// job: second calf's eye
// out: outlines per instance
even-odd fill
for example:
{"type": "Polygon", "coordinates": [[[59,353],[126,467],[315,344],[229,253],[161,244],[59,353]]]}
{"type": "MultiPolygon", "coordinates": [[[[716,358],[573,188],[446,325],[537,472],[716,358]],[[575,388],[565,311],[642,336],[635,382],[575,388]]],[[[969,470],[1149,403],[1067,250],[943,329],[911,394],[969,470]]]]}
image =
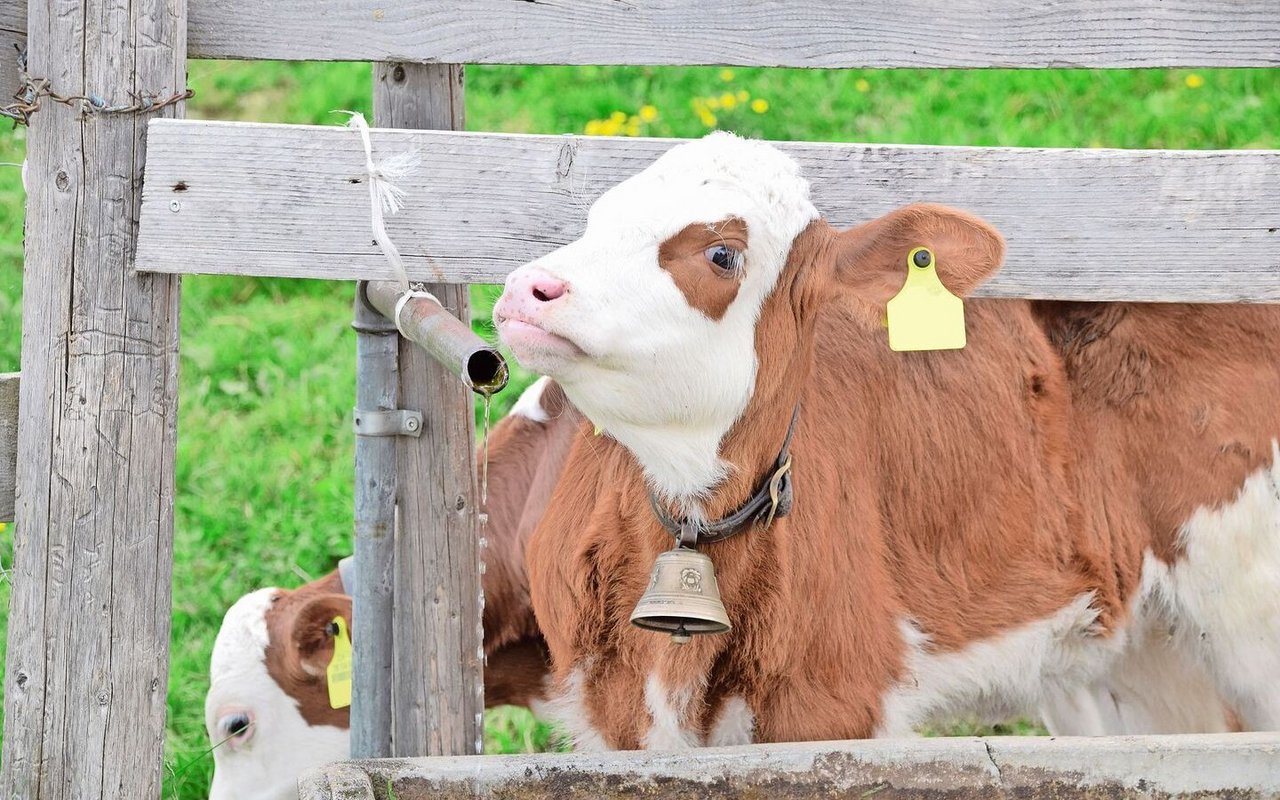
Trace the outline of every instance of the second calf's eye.
{"type": "Polygon", "coordinates": [[[707,260],[721,273],[725,275],[735,274],[742,268],[742,252],[724,245],[716,245],[703,252],[707,260]]]}
{"type": "Polygon", "coordinates": [[[241,744],[250,739],[253,733],[254,719],[252,712],[245,710],[238,710],[226,714],[219,719],[218,728],[226,743],[233,745],[241,744]]]}

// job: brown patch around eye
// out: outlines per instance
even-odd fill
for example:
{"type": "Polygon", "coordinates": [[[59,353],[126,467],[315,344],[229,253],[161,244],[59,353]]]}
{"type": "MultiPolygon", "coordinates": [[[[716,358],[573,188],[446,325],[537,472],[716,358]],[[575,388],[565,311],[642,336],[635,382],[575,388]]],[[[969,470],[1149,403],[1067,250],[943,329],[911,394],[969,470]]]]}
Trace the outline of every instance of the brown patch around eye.
{"type": "Polygon", "coordinates": [[[748,230],[746,222],[734,216],[716,223],[694,223],[660,244],[658,257],[659,265],[670,274],[690,306],[697,309],[713,320],[719,321],[737,296],[741,275],[726,275],[715,267],[705,256],[707,248],[722,245],[744,253],[748,243],[748,230]]]}

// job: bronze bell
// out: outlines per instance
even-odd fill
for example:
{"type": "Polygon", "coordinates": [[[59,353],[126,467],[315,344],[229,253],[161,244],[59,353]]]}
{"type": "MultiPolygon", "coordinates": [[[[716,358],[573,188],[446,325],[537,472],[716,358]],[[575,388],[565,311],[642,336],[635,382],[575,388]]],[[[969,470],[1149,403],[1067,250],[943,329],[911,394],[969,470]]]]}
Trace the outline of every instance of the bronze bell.
{"type": "Polygon", "coordinates": [[[644,629],[671,633],[674,644],[685,644],[696,634],[713,634],[726,632],[731,629],[727,614],[721,601],[712,561],[709,557],[695,550],[679,546],[674,549],[660,554],[655,562],[648,587],[630,617],[631,623],[644,629]]]}

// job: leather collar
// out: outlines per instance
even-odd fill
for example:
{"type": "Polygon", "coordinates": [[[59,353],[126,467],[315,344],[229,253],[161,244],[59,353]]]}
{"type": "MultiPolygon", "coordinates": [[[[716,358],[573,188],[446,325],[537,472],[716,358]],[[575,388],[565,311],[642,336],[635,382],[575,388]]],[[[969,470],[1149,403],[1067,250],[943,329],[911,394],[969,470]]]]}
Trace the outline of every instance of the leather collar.
{"type": "Polygon", "coordinates": [[[699,542],[712,543],[724,540],[758,523],[767,529],[775,518],[788,516],[793,504],[793,485],[791,471],[792,462],[789,450],[798,419],[800,408],[797,404],[778,456],[773,467],[747,501],[736,510],[718,520],[700,524],[687,519],[677,520],[665,511],[661,504],[650,492],[650,501],[655,515],[666,530],[676,538],[680,546],[694,548],[699,542]]]}

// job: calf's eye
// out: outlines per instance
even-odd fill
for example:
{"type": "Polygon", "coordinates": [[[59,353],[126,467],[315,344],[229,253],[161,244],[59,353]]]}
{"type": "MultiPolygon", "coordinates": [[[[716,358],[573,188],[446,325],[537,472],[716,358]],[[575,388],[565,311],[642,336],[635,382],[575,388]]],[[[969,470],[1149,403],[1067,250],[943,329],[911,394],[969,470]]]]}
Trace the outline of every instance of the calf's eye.
{"type": "Polygon", "coordinates": [[[707,260],[721,273],[725,275],[734,275],[742,268],[742,252],[724,245],[716,245],[703,252],[707,260]]]}
{"type": "Polygon", "coordinates": [[[225,736],[237,742],[245,741],[251,734],[253,721],[248,713],[233,713],[225,716],[219,721],[219,727],[225,736]]]}

